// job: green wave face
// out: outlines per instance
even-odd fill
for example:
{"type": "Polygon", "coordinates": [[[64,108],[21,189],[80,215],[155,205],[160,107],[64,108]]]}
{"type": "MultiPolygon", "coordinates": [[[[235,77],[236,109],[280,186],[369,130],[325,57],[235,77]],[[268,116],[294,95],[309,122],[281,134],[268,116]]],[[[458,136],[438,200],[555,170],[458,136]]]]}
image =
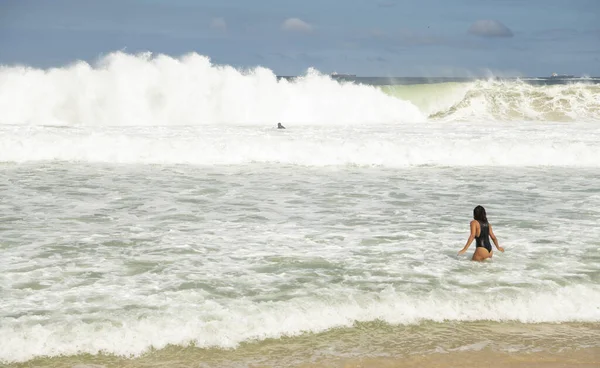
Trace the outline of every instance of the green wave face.
{"type": "Polygon", "coordinates": [[[432,120],[476,120],[487,119],[512,121],[517,120],[548,121],[600,121],[600,84],[577,83],[558,85],[533,85],[518,81],[476,81],[465,83],[448,83],[386,86],[380,87],[387,94],[411,102],[432,120]]]}

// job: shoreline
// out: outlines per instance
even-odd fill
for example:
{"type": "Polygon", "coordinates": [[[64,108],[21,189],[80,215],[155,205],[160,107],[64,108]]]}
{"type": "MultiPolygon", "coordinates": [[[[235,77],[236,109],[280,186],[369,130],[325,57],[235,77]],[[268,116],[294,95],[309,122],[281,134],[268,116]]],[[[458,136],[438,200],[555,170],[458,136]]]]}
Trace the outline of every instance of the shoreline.
{"type": "Polygon", "coordinates": [[[577,366],[582,367],[596,367],[600,362],[600,323],[527,324],[506,322],[454,322],[438,323],[428,322],[418,325],[391,325],[381,322],[356,323],[353,327],[331,329],[320,333],[308,333],[298,336],[249,341],[231,349],[172,345],[157,349],[152,349],[138,356],[120,356],[102,353],[51,357],[40,357],[22,362],[4,363],[0,367],[13,368],[38,367],[42,368],[61,367],[118,367],[139,368],[164,367],[286,367],[309,368],[342,367],[470,367],[533,367],[548,368],[577,366]]]}
{"type": "Polygon", "coordinates": [[[96,355],[85,355],[65,357],[41,358],[21,363],[2,365],[0,367],[13,368],[37,367],[42,368],[68,367],[87,368],[111,368],[115,367],[140,368],[152,368],[159,367],[172,368],[195,367],[263,367],[318,368],[340,367],[347,368],[363,368],[367,367],[378,368],[449,367],[478,368],[482,367],[499,368],[529,367],[544,368],[574,367],[589,368],[600,366],[600,348],[565,349],[559,352],[499,352],[488,349],[476,351],[462,351],[400,357],[367,356],[346,357],[328,356],[320,352],[314,356],[294,357],[288,359],[278,356],[245,357],[230,357],[231,351],[221,351],[221,354],[181,354],[182,350],[173,348],[173,352],[167,356],[157,356],[156,352],[137,358],[129,359],[121,357],[96,355]]]}

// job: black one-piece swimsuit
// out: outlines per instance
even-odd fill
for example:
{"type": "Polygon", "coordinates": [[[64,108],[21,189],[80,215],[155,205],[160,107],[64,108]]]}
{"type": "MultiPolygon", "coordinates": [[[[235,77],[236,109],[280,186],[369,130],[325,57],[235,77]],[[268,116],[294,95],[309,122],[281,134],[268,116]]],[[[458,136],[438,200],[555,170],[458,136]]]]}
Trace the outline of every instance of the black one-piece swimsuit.
{"type": "Polygon", "coordinates": [[[492,249],[491,244],[489,238],[489,223],[483,223],[479,221],[478,221],[480,225],[480,234],[476,239],[476,247],[483,247],[488,250],[491,254],[492,249]]]}

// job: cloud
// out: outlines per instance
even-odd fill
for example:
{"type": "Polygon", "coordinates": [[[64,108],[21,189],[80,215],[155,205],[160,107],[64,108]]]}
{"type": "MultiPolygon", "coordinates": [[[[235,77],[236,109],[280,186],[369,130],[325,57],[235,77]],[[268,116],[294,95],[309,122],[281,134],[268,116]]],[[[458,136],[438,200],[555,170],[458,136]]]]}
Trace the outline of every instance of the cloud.
{"type": "Polygon", "coordinates": [[[286,31],[297,32],[302,32],[307,33],[312,31],[313,30],[313,26],[312,25],[297,18],[290,18],[285,20],[282,24],[281,28],[286,31]]]}
{"type": "Polygon", "coordinates": [[[478,20],[472,24],[468,30],[468,33],[478,36],[485,37],[513,37],[513,33],[510,29],[500,22],[495,20],[478,20]]]}
{"type": "Polygon", "coordinates": [[[211,22],[210,27],[213,29],[221,30],[222,31],[226,31],[227,29],[227,25],[224,19],[222,18],[213,18],[211,22]]]}

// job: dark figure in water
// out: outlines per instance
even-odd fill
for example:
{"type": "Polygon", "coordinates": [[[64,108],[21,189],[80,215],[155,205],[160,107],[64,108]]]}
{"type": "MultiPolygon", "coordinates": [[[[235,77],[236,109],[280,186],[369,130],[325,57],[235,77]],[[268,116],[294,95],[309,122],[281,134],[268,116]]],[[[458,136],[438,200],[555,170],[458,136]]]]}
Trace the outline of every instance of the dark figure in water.
{"type": "Polygon", "coordinates": [[[473,219],[470,223],[470,235],[463,249],[458,254],[460,255],[465,253],[475,238],[476,242],[476,249],[471,260],[478,261],[482,261],[488,258],[492,258],[493,252],[489,239],[490,237],[499,251],[504,252],[504,248],[500,246],[496,237],[493,232],[491,224],[488,222],[485,209],[481,206],[476,206],[473,212],[474,221],[473,219]]]}
{"type": "Polygon", "coordinates": [[[278,129],[287,129],[280,123],[278,123],[277,128],[278,129]]]}

